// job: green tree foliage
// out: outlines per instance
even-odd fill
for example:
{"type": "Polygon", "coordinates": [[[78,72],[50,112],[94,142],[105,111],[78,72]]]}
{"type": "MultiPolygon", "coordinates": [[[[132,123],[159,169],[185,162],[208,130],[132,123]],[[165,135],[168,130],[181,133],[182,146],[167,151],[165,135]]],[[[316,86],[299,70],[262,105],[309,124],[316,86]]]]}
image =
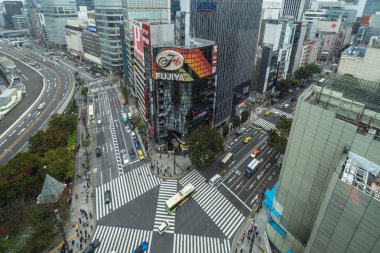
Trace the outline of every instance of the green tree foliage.
{"type": "Polygon", "coordinates": [[[140,116],[136,116],[134,121],[135,121],[138,132],[143,136],[146,136],[146,126],[140,116]]]}
{"type": "Polygon", "coordinates": [[[66,147],[60,147],[58,148],[49,150],[45,153],[43,158],[42,159],[42,164],[47,167],[46,168],[46,173],[47,173],[58,180],[62,181],[66,181],[73,177],[73,163],[71,162],[74,157],[72,156],[73,152],[68,153],[66,147]]]}
{"type": "Polygon", "coordinates": [[[241,121],[239,116],[238,115],[234,115],[232,120],[233,126],[234,128],[238,128],[241,124],[241,121]]]}
{"type": "Polygon", "coordinates": [[[312,64],[310,65],[308,65],[301,67],[295,71],[294,76],[295,74],[295,78],[299,80],[306,79],[312,76],[317,73],[321,73],[322,70],[321,69],[318,65],[312,64]]]}
{"type": "Polygon", "coordinates": [[[82,87],[81,90],[81,95],[85,96],[86,97],[88,93],[88,87],[82,87]]]}
{"type": "Polygon", "coordinates": [[[277,130],[278,128],[278,133],[276,130],[272,129],[268,131],[268,138],[267,142],[269,146],[273,148],[282,154],[286,153],[285,152],[288,138],[292,122],[292,119],[282,119],[284,120],[280,120],[276,125],[277,130]]]}
{"type": "Polygon", "coordinates": [[[229,128],[228,124],[227,124],[223,126],[223,136],[226,137],[227,137],[227,136],[229,132],[229,128]]]}
{"type": "Polygon", "coordinates": [[[241,123],[245,123],[248,119],[250,115],[250,112],[248,110],[244,110],[242,113],[241,118],[241,123]]]}
{"type": "Polygon", "coordinates": [[[215,156],[223,151],[223,139],[220,134],[216,130],[211,128],[207,126],[203,126],[192,132],[188,139],[189,147],[189,156],[191,160],[192,164],[198,167],[205,167],[211,164],[214,160],[215,156]]]}

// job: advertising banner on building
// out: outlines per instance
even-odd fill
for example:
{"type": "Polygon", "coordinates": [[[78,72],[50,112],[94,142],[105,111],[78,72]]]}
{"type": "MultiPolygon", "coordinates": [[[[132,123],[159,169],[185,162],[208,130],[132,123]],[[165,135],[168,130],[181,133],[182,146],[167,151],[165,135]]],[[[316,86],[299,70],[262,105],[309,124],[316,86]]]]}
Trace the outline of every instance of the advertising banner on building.
{"type": "Polygon", "coordinates": [[[143,33],[143,42],[144,46],[148,47],[149,49],[151,48],[150,41],[150,26],[146,24],[144,24],[142,25],[143,33]]]}
{"type": "Polygon", "coordinates": [[[152,58],[152,78],[156,80],[169,80],[189,82],[212,75],[216,70],[217,48],[211,45],[207,47],[186,49],[176,48],[158,48],[152,58]]]}
{"type": "Polygon", "coordinates": [[[134,54],[137,60],[138,60],[142,63],[144,63],[144,50],[143,33],[143,29],[140,27],[132,24],[133,36],[134,54]]]}

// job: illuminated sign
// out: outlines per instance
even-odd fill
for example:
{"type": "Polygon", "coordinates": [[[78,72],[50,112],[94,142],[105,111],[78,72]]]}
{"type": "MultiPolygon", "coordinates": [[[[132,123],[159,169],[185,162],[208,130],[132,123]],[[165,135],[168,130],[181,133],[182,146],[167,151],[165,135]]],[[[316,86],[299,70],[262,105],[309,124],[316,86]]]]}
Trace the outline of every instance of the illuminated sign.
{"type": "Polygon", "coordinates": [[[216,10],[216,3],[212,2],[201,2],[197,3],[197,11],[208,12],[212,12],[216,10]]]}
{"type": "Polygon", "coordinates": [[[167,80],[184,81],[185,81],[185,79],[183,75],[184,74],[176,73],[170,73],[156,72],[156,79],[167,80]]]}
{"type": "MultiPolygon", "coordinates": [[[[179,69],[183,66],[184,62],[184,59],[182,55],[177,52],[169,50],[167,50],[159,53],[156,57],[156,62],[159,67],[165,70],[170,71],[174,71],[179,69]]],[[[166,79],[169,80],[174,80],[172,79],[166,79]]]]}

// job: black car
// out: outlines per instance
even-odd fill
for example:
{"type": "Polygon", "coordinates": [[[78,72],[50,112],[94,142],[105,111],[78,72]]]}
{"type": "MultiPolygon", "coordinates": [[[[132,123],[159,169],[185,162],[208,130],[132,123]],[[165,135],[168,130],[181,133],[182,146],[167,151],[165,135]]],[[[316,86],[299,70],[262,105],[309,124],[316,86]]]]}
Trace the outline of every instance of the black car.
{"type": "Polygon", "coordinates": [[[98,94],[94,94],[94,98],[97,98],[98,96],[98,94]]]}
{"type": "Polygon", "coordinates": [[[135,126],[132,120],[131,119],[129,126],[130,124],[130,129],[133,130],[135,130],[135,126]]]}
{"type": "Polygon", "coordinates": [[[100,157],[101,155],[101,153],[100,148],[97,148],[95,149],[96,157],[100,157]]]}
{"type": "Polygon", "coordinates": [[[110,190],[106,190],[104,194],[104,198],[105,204],[109,204],[111,201],[111,191],[110,190]]]}
{"type": "Polygon", "coordinates": [[[129,154],[130,158],[131,158],[135,157],[135,153],[134,149],[131,149],[129,152],[129,154]]]}

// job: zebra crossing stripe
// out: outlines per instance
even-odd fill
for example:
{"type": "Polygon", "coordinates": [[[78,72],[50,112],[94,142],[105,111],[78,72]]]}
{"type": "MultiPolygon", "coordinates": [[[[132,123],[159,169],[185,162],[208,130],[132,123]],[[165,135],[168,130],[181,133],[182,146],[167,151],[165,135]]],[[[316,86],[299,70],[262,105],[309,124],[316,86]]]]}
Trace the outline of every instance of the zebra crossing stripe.
{"type": "MultiPolygon", "coordinates": [[[[152,231],[141,230],[137,229],[125,228],[105,226],[98,226],[92,240],[98,239],[101,242],[96,252],[103,253],[108,253],[113,251],[118,252],[131,252],[137,248],[141,242],[145,241],[151,244],[152,238],[152,231]]],[[[147,253],[150,253],[150,248],[149,246],[147,253]]]]}
{"type": "Polygon", "coordinates": [[[185,185],[191,182],[195,186],[195,190],[197,193],[194,198],[194,199],[213,221],[226,236],[230,239],[244,220],[243,214],[235,207],[215,188],[207,184],[205,179],[198,171],[194,170],[186,176],[180,180],[180,185],[185,185]]]}
{"type": "Polygon", "coordinates": [[[168,214],[165,209],[165,204],[166,200],[173,196],[177,193],[177,181],[175,180],[168,180],[166,181],[161,183],[158,197],[158,201],[157,205],[156,214],[154,225],[154,231],[158,231],[158,228],[164,221],[168,221],[170,225],[168,229],[164,232],[167,233],[174,233],[175,225],[175,212],[171,214],[168,214]]]}
{"type": "Polygon", "coordinates": [[[161,183],[161,179],[151,174],[150,170],[148,165],[144,164],[136,169],[106,183],[96,189],[96,219],[98,220],[124,205],[134,199],[153,188],[161,183]],[[108,205],[104,203],[104,193],[107,189],[111,191],[111,201],[108,205]]]}
{"type": "Polygon", "coordinates": [[[275,128],[275,125],[274,124],[267,121],[261,118],[259,118],[253,122],[255,124],[259,126],[261,126],[267,130],[270,130],[275,128]]]}
{"type": "Polygon", "coordinates": [[[173,253],[178,253],[201,252],[207,252],[230,253],[230,242],[226,239],[207,237],[198,236],[194,235],[174,234],[173,253]]]}
{"type": "Polygon", "coordinates": [[[271,112],[276,113],[276,112],[280,114],[281,115],[279,116],[284,115],[288,118],[293,118],[294,116],[295,115],[291,114],[288,113],[275,108],[273,108],[272,107],[271,112]]]}

